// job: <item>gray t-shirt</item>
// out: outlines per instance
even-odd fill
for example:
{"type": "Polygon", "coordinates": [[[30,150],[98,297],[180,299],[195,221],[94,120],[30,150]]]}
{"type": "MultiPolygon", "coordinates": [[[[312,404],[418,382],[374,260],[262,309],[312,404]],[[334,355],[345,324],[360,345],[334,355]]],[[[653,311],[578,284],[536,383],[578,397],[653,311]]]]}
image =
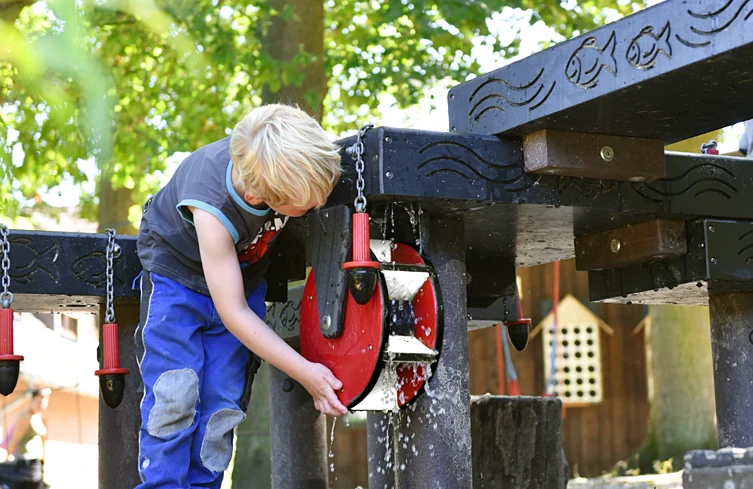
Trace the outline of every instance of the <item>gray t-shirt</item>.
{"type": "Polygon", "coordinates": [[[217,217],[225,227],[234,241],[243,277],[245,293],[249,294],[257,287],[269,264],[269,250],[277,235],[287,223],[288,217],[276,213],[267,207],[260,209],[249,206],[232,186],[232,162],[229,155],[229,137],[201,148],[190,155],[181,163],[167,185],[158,192],[147,205],[142,220],[137,242],[138,254],[144,269],[165,276],[199,293],[210,295],[202,267],[197,237],[189,207],[202,209],[217,217]]]}

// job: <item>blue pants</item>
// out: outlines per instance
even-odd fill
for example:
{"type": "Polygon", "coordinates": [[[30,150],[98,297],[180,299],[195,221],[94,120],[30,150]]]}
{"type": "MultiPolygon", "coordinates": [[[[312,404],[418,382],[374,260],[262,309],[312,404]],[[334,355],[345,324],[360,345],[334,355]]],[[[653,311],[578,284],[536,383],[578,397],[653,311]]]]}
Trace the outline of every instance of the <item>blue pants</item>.
{"type": "MultiPolygon", "coordinates": [[[[144,395],[141,405],[142,420],[139,443],[139,471],[142,483],[135,489],[171,489],[220,488],[224,471],[228,466],[232,456],[234,428],[245,419],[253,377],[261,362],[225,328],[210,297],[193,291],[166,277],[144,271],[141,280],[141,317],[135,336],[137,358],[144,385],[144,395]]],[[[266,285],[263,281],[248,298],[248,305],[258,317],[264,318],[266,285]]]]}

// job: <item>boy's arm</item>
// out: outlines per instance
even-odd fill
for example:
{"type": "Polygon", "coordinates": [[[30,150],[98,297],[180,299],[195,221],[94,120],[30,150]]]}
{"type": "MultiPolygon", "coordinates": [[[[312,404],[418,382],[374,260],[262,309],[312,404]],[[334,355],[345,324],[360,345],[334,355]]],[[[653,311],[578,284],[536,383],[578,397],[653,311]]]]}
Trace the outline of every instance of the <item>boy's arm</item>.
{"type": "Polygon", "coordinates": [[[285,342],[248,307],[244,293],[243,281],[232,237],[220,221],[209,213],[197,208],[191,208],[198,237],[203,269],[210,293],[219,314],[228,330],[255,354],[277,368],[283,371],[304,386],[314,399],[316,408],[326,414],[337,416],[347,413],[347,409],[338,400],[334,390],[343,386],[325,366],[307,361],[285,342]]]}

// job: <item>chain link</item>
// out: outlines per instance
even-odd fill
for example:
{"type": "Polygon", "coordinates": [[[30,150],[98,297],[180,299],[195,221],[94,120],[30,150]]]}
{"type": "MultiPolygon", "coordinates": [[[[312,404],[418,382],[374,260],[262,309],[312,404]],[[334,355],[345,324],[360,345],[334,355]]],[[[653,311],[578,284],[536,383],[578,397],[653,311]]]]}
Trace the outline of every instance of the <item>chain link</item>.
{"type": "Polygon", "coordinates": [[[357,174],[356,187],[357,195],[354,201],[355,210],[359,213],[365,212],[367,203],[367,200],[363,193],[365,186],[365,182],[363,175],[365,168],[365,164],[363,159],[364,149],[364,145],[362,140],[368,130],[374,127],[371,123],[366,125],[362,126],[357,135],[356,143],[353,148],[354,157],[357,174]]]}
{"type": "Polygon", "coordinates": [[[115,316],[113,303],[114,289],[113,291],[114,283],[113,275],[114,271],[113,263],[115,256],[115,250],[116,246],[115,242],[116,232],[114,229],[107,229],[106,232],[108,240],[106,250],[106,312],[105,323],[110,324],[115,323],[115,316]]]}
{"type": "Polygon", "coordinates": [[[6,225],[0,224],[0,252],[2,252],[2,282],[2,293],[0,293],[0,303],[3,308],[9,308],[14,300],[13,294],[9,291],[10,281],[10,277],[9,273],[10,267],[10,248],[9,231],[6,225]]]}

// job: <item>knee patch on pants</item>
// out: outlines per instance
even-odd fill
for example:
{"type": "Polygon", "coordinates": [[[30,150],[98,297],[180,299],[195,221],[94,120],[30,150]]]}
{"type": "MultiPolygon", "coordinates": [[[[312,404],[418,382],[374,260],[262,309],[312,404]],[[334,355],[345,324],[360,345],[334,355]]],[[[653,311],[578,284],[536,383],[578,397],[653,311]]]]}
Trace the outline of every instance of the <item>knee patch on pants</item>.
{"type": "Polygon", "coordinates": [[[199,395],[199,380],[197,374],[190,368],[166,371],[159,377],[153,388],[155,399],[155,405],[150,411],[147,424],[148,433],[155,437],[165,437],[190,427],[193,423],[196,413],[196,405],[199,395]]]}
{"type": "Polygon", "coordinates": [[[242,411],[235,409],[230,409],[225,408],[219,410],[212,415],[207,423],[200,454],[202,463],[207,469],[213,472],[222,472],[228,468],[232,455],[232,443],[233,429],[245,419],[245,415],[242,411]]]}

